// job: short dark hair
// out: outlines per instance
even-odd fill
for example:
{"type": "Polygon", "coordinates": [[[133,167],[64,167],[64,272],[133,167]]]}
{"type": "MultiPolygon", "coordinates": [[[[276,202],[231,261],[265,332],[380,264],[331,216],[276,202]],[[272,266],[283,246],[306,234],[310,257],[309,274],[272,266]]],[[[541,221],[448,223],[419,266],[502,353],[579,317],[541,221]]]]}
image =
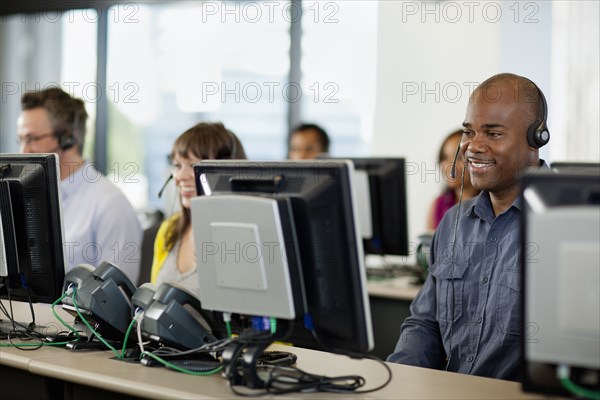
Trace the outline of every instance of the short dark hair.
{"type": "Polygon", "coordinates": [[[21,99],[21,108],[23,111],[38,108],[44,108],[48,113],[55,134],[58,138],[64,135],[72,135],[77,145],[79,153],[82,154],[85,140],[87,115],[84,102],[81,99],[73,97],[58,87],[52,87],[39,91],[26,92],[21,99]]]}
{"type": "Polygon", "coordinates": [[[330,139],[326,131],[321,127],[315,124],[311,123],[304,123],[299,125],[294,129],[292,131],[290,135],[290,140],[292,135],[298,132],[313,131],[317,133],[320,145],[321,145],[322,151],[326,153],[329,152],[330,143],[330,139]]]}

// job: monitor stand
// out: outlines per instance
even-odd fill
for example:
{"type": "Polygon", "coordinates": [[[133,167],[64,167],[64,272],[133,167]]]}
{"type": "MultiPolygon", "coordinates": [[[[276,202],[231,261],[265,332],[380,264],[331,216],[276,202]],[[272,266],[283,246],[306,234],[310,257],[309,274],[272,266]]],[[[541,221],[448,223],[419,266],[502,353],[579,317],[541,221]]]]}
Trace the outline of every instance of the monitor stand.
{"type": "Polygon", "coordinates": [[[268,376],[261,377],[258,371],[260,365],[273,365],[288,366],[296,362],[296,357],[294,354],[285,352],[274,352],[264,351],[272,344],[279,341],[286,342],[292,335],[295,328],[294,321],[287,321],[287,329],[282,329],[278,327],[277,332],[261,338],[256,337],[251,340],[239,340],[231,342],[223,351],[222,356],[224,375],[231,385],[241,386],[245,386],[252,389],[262,389],[266,387],[268,376]]]}

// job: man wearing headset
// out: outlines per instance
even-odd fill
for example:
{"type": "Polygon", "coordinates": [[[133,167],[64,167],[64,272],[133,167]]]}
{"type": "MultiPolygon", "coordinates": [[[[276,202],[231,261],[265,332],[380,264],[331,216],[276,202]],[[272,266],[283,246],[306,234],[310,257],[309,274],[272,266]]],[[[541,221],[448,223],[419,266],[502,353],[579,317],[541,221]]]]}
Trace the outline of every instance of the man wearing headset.
{"type": "Polygon", "coordinates": [[[103,261],[110,261],[124,271],[133,283],[137,283],[139,272],[139,254],[141,239],[141,227],[133,208],[119,188],[95,169],[93,165],[81,158],[84,144],[87,115],[83,101],[72,97],[59,88],[54,87],[40,91],[24,93],[21,100],[22,111],[17,123],[17,139],[22,153],[58,153],[60,162],[62,213],[64,225],[64,247],[68,269],[83,263],[97,266],[103,261]]]}
{"type": "Polygon", "coordinates": [[[511,74],[498,74],[484,81],[472,94],[467,107],[463,137],[457,153],[465,158],[467,171],[457,171],[457,175],[468,172],[473,186],[481,191],[480,195],[454,207],[443,218],[432,241],[430,275],[422,289],[411,305],[411,315],[403,324],[395,352],[388,357],[387,361],[502,379],[516,380],[519,376],[521,329],[520,279],[519,270],[521,200],[519,196],[519,177],[531,169],[548,168],[544,161],[539,159],[539,148],[548,142],[549,134],[546,126],[547,108],[542,92],[527,78],[511,74]]]}

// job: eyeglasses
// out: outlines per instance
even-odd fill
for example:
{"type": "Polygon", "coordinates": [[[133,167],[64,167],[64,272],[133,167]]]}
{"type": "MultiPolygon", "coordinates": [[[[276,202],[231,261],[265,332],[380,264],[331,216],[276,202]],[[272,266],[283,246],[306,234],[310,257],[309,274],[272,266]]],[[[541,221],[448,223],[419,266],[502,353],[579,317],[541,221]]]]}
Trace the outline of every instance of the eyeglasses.
{"type": "Polygon", "coordinates": [[[41,134],[43,135],[35,136],[28,135],[21,137],[22,136],[17,136],[16,140],[17,144],[21,145],[24,144],[30,144],[38,141],[50,136],[56,136],[55,132],[50,132],[52,133],[41,134]]]}

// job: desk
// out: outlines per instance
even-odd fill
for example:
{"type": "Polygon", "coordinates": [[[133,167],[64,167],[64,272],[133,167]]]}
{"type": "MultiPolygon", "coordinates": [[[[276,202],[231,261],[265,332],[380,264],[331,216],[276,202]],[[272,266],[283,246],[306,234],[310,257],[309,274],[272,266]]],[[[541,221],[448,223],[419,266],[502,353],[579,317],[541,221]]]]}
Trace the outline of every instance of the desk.
{"type": "Polygon", "coordinates": [[[419,291],[421,287],[420,285],[409,285],[405,279],[401,278],[393,278],[389,279],[369,279],[367,286],[370,303],[375,347],[372,353],[383,360],[394,351],[400,332],[400,327],[405,318],[409,316],[410,312],[409,308],[412,301],[419,291]]]}
{"type": "MultiPolygon", "coordinates": [[[[133,396],[159,399],[174,398],[198,399],[235,397],[228,388],[224,379],[220,375],[204,376],[191,376],[157,367],[152,368],[110,359],[112,352],[90,352],[78,353],[60,349],[45,348],[30,352],[4,347],[0,351],[0,362],[3,372],[9,369],[8,365],[17,360],[29,357],[27,371],[20,369],[7,384],[19,387],[23,398],[26,393],[20,381],[33,378],[50,380],[55,383],[62,383],[63,396],[55,392],[59,397],[92,399],[110,396],[111,399],[133,396]]],[[[534,399],[542,396],[522,392],[518,383],[394,364],[389,364],[393,374],[393,381],[382,390],[368,394],[351,396],[355,399],[445,399],[450,398],[473,399],[534,399]]],[[[370,360],[353,360],[346,357],[312,350],[273,345],[274,350],[293,351],[298,357],[298,367],[312,373],[332,375],[361,374],[367,381],[367,388],[381,384],[385,378],[385,372],[382,366],[370,360]]],[[[280,398],[332,398],[341,399],[346,397],[338,394],[319,393],[315,394],[296,394],[280,398]]]]}

